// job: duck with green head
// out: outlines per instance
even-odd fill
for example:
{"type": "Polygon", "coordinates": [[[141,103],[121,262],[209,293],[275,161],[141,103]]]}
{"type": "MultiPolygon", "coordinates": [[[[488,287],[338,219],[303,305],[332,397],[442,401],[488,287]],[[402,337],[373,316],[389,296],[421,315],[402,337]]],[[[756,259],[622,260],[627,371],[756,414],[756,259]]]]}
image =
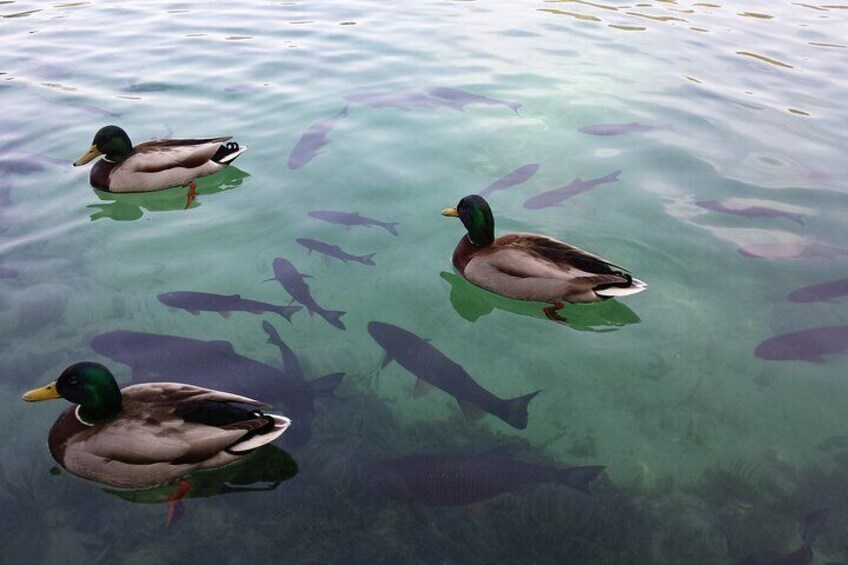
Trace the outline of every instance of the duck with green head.
{"type": "Polygon", "coordinates": [[[453,254],[452,264],[462,276],[474,285],[510,298],[551,303],[544,311],[549,318],[561,322],[566,321],[555,312],[563,307],[563,302],[580,303],[594,302],[641,292],[647,285],[631,276],[626,270],[598,256],[547,236],[530,233],[512,233],[495,238],[494,219],[490,206],[484,198],[478,195],[470,195],[461,199],[457,207],[443,210],[442,215],[460,218],[468,233],[460,241],[453,254]]]}
{"type": "Polygon", "coordinates": [[[110,125],[102,128],[97,132],[88,151],[74,162],[74,166],[84,165],[99,156],[104,156],[93,167],[90,174],[90,182],[93,187],[114,193],[139,192],[149,192],[177,186],[191,185],[195,179],[221,171],[248,148],[229,141],[231,137],[192,139],[161,139],[144,142],[133,146],[127,133],[118,126],[110,125]]]}
{"type": "Polygon", "coordinates": [[[197,470],[216,468],[240,461],[247,453],[276,439],[291,425],[289,418],[239,406],[263,407],[264,403],[238,395],[177,383],[148,383],[119,388],[111,372],[100,363],[82,362],[70,366],[53,382],[24,394],[22,399],[31,402],[60,398],[64,398],[74,404],[62,413],[51,428],[48,438],[48,446],[54,459],[69,472],[89,480],[118,487],[145,488],[174,482],[197,470]]]}

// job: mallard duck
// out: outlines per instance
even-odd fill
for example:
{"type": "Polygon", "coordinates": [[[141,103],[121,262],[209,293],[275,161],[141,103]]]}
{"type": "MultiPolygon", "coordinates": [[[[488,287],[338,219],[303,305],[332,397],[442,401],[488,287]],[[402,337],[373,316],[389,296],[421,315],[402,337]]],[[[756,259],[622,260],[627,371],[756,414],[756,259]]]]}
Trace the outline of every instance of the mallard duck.
{"type": "Polygon", "coordinates": [[[93,187],[107,191],[119,193],[134,192],[149,192],[177,186],[190,185],[195,179],[221,171],[248,148],[235,142],[228,142],[231,136],[205,139],[161,139],[144,142],[134,147],[125,131],[118,126],[110,125],[100,129],[95,136],[89,150],[74,162],[74,166],[84,165],[100,155],[105,156],[92,167],[89,181],[93,187]]]}
{"type": "Polygon", "coordinates": [[[82,362],[70,366],[52,383],[25,393],[22,398],[31,402],[63,397],[75,404],[60,415],[50,430],[48,444],[52,457],[66,470],[83,478],[118,487],[144,488],[172,483],[194,471],[220,467],[239,461],[249,452],[276,439],[291,425],[288,418],[242,407],[237,404],[265,407],[264,403],[242,396],[189,385],[163,382],[132,385],[120,390],[110,370],[98,363],[82,362]]]}
{"type": "Polygon", "coordinates": [[[495,238],[493,216],[487,201],[479,195],[470,195],[461,199],[457,207],[443,210],[442,215],[460,218],[468,232],[460,241],[453,254],[452,263],[462,276],[474,285],[510,298],[551,303],[544,311],[549,318],[558,321],[566,321],[555,312],[563,307],[562,302],[581,303],[594,302],[641,292],[647,285],[631,276],[626,270],[600,257],[544,235],[528,233],[514,233],[495,238]]]}

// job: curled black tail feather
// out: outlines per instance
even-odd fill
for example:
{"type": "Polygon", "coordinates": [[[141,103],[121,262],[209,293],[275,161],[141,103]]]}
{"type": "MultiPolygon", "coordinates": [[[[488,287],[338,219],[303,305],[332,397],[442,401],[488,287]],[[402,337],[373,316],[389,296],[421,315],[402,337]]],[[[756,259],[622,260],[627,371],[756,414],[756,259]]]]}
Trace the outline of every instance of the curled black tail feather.
{"type": "Polygon", "coordinates": [[[214,155],[212,156],[211,160],[215,162],[220,163],[228,156],[238,152],[241,148],[237,142],[228,142],[221,145],[214,155]]]}

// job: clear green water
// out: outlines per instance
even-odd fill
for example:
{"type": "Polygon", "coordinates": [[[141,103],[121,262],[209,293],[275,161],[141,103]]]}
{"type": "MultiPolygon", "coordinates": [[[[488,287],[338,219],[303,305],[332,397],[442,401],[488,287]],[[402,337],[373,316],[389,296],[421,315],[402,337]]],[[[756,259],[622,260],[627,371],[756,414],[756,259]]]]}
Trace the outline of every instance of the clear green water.
{"type": "MultiPolygon", "coordinates": [[[[847,6],[837,2],[734,4],[662,1],[636,3],[608,2],[263,2],[205,5],[186,2],[0,2],[0,159],[38,163],[42,170],[7,172],[0,179],[11,199],[0,211],[0,265],[20,274],[0,281],[0,393],[5,407],[0,413],[0,550],[3,562],[154,562],[433,563],[733,563],[757,552],[785,554],[800,547],[799,522],[809,508],[828,505],[831,517],[813,546],[816,563],[847,561],[846,447],[820,448],[828,438],[845,436],[846,358],[835,354],[822,363],[762,361],[753,349],[767,337],[806,327],[846,325],[848,300],[798,305],[784,298],[793,289],[846,276],[845,258],[756,259],[737,252],[749,244],[812,242],[846,249],[847,6]],[[271,319],[313,378],[336,370],[347,373],[337,400],[318,400],[313,440],[304,448],[287,450],[299,472],[272,491],[192,499],[177,524],[165,529],[163,504],[134,504],[66,473],[56,474],[44,440],[63,403],[25,405],[19,394],[54,377],[72,361],[98,358],[87,345],[94,334],[121,329],[230,341],[241,354],[278,366],[277,350],[266,343],[260,320],[271,319]],[[527,162],[541,165],[530,181],[490,197],[499,233],[534,230],[571,242],[628,267],[651,288],[617,302],[571,308],[572,328],[549,323],[533,305],[495,300],[451,277],[450,255],[463,230],[437,213],[527,162]],[[436,451],[480,453],[504,444],[523,460],[607,466],[589,498],[552,484],[492,499],[470,514],[453,507],[418,515],[403,504],[367,496],[358,482],[358,466],[373,459],[436,451]],[[81,155],[99,126],[121,124],[134,140],[228,134],[251,148],[232,169],[200,182],[197,204],[184,211],[185,189],[113,198],[88,187],[88,171],[63,164],[81,155]],[[492,417],[469,423],[445,392],[412,400],[413,377],[396,363],[380,371],[382,352],[365,330],[371,319],[394,323],[424,337],[502,398],[544,390],[530,405],[530,425],[521,432],[492,417]],[[290,298],[277,284],[261,284],[280,255],[309,275],[313,295],[325,308],[346,310],[347,332],[299,312],[291,325],[270,316],[192,314],[163,307],[155,296],[173,290],[207,291],[284,304],[290,298]],[[502,105],[407,110],[352,104],[319,156],[296,171],[286,167],[289,154],[307,127],[340,111],[353,93],[417,91],[447,86],[524,105],[517,114],[502,105]],[[748,199],[807,214],[804,226],[782,218],[747,218],[702,210],[696,200],[748,199]],[[537,193],[621,169],[620,179],[543,210],[525,210],[522,202],[537,193]],[[307,217],[315,209],[344,210],[399,223],[397,239],[379,228],[343,228],[307,217]],[[325,260],[294,243],[299,236],[325,240],[356,254],[376,252],[374,267],[325,260]],[[637,122],[664,127],[652,132],[602,138],[577,131],[588,124],[637,122]]],[[[121,382],[129,382],[129,368],[109,362],[121,382]]]]}

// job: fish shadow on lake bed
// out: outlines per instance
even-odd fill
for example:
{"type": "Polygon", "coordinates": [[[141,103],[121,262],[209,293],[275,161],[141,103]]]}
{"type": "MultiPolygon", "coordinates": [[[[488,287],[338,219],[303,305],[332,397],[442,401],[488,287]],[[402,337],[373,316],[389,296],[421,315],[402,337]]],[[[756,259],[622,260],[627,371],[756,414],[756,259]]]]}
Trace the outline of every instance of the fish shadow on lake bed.
{"type": "MultiPolygon", "coordinates": [[[[450,284],[450,304],[463,319],[474,322],[496,309],[551,322],[542,309],[548,305],[538,302],[518,300],[503,297],[476,286],[454,273],[442,271],[439,276],[450,284]]],[[[565,325],[577,331],[610,332],[627,325],[640,323],[640,319],[628,306],[612,299],[592,304],[567,304],[559,313],[569,321],[565,325]]]]}
{"type": "MultiPolygon", "coordinates": [[[[89,216],[93,221],[103,218],[110,218],[117,221],[132,221],[140,219],[144,214],[144,210],[151,212],[182,211],[186,209],[188,187],[174,187],[154,192],[122,193],[116,193],[92,189],[98,198],[106,202],[105,204],[92,204],[87,207],[98,210],[89,216]]],[[[197,189],[197,196],[187,208],[191,209],[200,206],[199,197],[225,192],[239,187],[250,175],[233,166],[229,166],[220,172],[196,181],[197,189]]]]}

